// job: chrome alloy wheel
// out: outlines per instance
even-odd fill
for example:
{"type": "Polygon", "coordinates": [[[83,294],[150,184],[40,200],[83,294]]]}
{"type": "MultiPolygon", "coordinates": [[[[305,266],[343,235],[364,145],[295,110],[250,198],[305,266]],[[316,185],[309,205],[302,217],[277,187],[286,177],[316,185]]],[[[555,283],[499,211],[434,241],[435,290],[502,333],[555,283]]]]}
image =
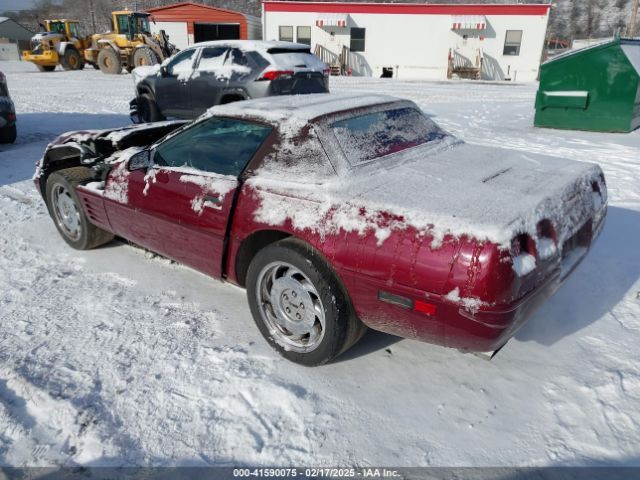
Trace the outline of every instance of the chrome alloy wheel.
{"type": "Polygon", "coordinates": [[[325,331],[325,313],[320,296],[315,287],[305,274],[292,265],[285,262],[278,261],[266,265],[259,274],[256,285],[256,294],[262,320],[270,332],[274,341],[286,350],[302,353],[307,353],[316,349],[324,337],[325,331]]]}
{"type": "Polygon", "coordinates": [[[58,184],[54,186],[52,194],[52,205],[56,221],[59,227],[65,234],[68,238],[74,241],[79,239],[81,235],[81,224],[80,213],[76,204],[69,191],[62,185],[58,184]]]}

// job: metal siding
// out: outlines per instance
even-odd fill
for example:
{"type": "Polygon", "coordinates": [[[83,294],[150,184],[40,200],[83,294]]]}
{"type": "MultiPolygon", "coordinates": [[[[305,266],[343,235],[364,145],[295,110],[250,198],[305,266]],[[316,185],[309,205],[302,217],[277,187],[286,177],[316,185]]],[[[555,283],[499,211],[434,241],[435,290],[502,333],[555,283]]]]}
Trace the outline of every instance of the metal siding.
{"type": "Polygon", "coordinates": [[[194,31],[193,23],[235,23],[240,25],[240,39],[248,39],[247,22],[244,14],[195,4],[178,4],[173,6],[169,6],[152,9],[147,10],[157,22],[187,22],[188,34],[193,35],[194,31]]]}
{"type": "Polygon", "coordinates": [[[417,14],[440,15],[547,15],[551,6],[550,4],[454,4],[419,4],[385,3],[344,3],[334,2],[320,3],[299,1],[277,2],[263,1],[264,10],[268,12],[303,12],[326,13],[346,13],[385,14],[417,14]]]}

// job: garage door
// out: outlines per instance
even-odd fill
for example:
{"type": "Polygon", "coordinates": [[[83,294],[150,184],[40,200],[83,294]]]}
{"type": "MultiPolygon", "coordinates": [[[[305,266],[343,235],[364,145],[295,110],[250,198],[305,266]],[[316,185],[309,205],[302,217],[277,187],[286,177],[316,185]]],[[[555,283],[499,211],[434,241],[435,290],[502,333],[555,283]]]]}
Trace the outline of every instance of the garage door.
{"type": "Polygon", "coordinates": [[[199,42],[217,40],[235,40],[240,39],[240,24],[226,24],[204,23],[194,23],[194,34],[195,42],[199,42]]]}
{"type": "Polygon", "coordinates": [[[164,30],[169,37],[169,41],[181,50],[189,46],[189,39],[186,22],[156,22],[155,24],[151,21],[151,27],[152,33],[157,33],[161,30],[164,30]]]}

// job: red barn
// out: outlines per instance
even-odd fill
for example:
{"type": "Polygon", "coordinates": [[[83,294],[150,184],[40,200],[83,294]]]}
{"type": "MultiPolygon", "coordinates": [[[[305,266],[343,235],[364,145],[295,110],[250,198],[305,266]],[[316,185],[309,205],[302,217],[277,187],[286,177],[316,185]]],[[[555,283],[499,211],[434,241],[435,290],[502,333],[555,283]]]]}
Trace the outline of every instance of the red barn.
{"type": "Polygon", "coordinates": [[[234,11],[188,2],[180,3],[146,10],[152,15],[151,27],[154,32],[164,30],[170,38],[171,42],[181,49],[198,42],[214,40],[243,39],[261,39],[261,20],[257,17],[234,11]]]}

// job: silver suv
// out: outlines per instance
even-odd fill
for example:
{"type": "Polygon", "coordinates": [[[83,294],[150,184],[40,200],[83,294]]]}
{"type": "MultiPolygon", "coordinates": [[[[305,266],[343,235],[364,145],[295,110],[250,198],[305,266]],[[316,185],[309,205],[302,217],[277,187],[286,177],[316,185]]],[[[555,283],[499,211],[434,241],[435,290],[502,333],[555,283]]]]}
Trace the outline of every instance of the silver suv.
{"type": "Polygon", "coordinates": [[[196,44],[176,54],[158,66],[136,68],[133,73],[137,97],[130,104],[132,120],[137,123],[158,121],[168,118],[191,119],[197,117],[213,106],[247,99],[278,95],[325,93],[329,91],[329,67],[312,53],[309,46],[286,42],[240,41],[205,42],[196,44]]]}

